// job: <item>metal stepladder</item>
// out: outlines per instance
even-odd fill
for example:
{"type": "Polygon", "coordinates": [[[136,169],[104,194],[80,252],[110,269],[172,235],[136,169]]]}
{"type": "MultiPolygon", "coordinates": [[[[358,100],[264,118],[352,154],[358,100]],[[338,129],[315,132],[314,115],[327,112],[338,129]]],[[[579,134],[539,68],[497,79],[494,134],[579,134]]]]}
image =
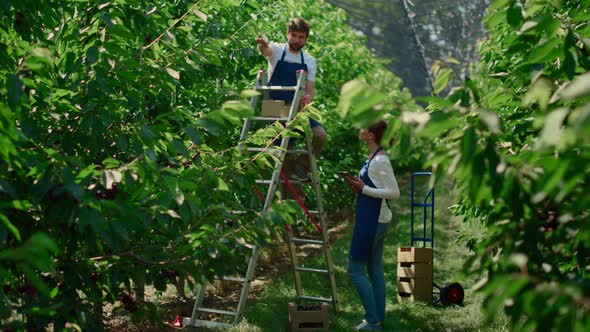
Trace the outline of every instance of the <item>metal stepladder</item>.
{"type": "MultiPolygon", "coordinates": [[[[268,185],[266,196],[261,196],[264,201],[262,212],[268,211],[271,207],[280,183],[287,187],[295,197],[309,219],[316,225],[319,235],[303,237],[295,237],[292,227],[286,227],[288,248],[294,274],[296,293],[296,302],[300,304],[311,302],[331,303],[336,311],[338,307],[338,303],[333,263],[327,230],[326,220],[315,157],[309,135],[305,136],[306,149],[296,149],[288,150],[289,144],[289,138],[282,134],[279,147],[251,147],[241,146],[248,151],[260,153],[273,152],[275,163],[270,180],[256,180],[257,184],[268,185]],[[286,153],[307,155],[310,163],[311,182],[289,180],[282,171],[286,153]],[[304,295],[301,273],[324,274],[329,281],[331,293],[329,297],[311,296],[304,295]],[[298,265],[298,253],[299,246],[320,246],[324,256],[326,268],[310,268],[298,265]],[[311,185],[315,194],[316,210],[308,210],[303,201],[293,190],[292,185],[311,185]],[[319,220],[319,224],[314,220],[316,216],[319,220]]],[[[200,283],[191,316],[181,319],[184,326],[215,328],[228,328],[238,323],[245,308],[259,253],[257,246],[251,245],[252,251],[244,277],[222,277],[221,280],[243,283],[237,307],[235,311],[206,308],[202,306],[206,293],[207,283],[205,279],[200,283]],[[231,323],[206,320],[197,318],[199,312],[233,317],[231,323]]],[[[288,125],[296,116],[301,95],[305,90],[307,72],[302,70],[297,72],[297,86],[268,86],[268,76],[265,70],[260,70],[255,83],[255,90],[261,92],[264,99],[268,99],[269,91],[294,91],[294,97],[287,117],[270,117],[256,116],[244,120],[243,126],[240,137],[240,142],[244,142],[247,138],[254,122],[279,122],[288,125]]],[[[252,96],[250,103],[254,110],[258,106],[260,95],[252,96]]]]}

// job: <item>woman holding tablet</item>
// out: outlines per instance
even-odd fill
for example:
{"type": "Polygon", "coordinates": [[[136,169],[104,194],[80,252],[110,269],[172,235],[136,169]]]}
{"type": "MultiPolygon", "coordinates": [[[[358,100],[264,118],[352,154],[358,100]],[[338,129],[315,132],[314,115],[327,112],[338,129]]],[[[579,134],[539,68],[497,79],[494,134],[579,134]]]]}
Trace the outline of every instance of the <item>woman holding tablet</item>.
{"type": "Polygon", "coordinates": [[[352,191],[357,194],[355,206],[355,222],[349,257],[347,272],[358,293],[365,312],[364,319],[355,329],[359,330],[382,330],[385,317],[385,283],[382,259],[384,239],[388,225],[392,218],[392,213],[387,204],[387,200],[398,199],[400,195],[399,189],[389,158],[381,146],[381,141],[387,125],[383,120],[367,128],[360,129],[359,139],[366,142],[369,152],[368,156],[361,168],[358,176],[343,175],[351,187],[352,191]]]}

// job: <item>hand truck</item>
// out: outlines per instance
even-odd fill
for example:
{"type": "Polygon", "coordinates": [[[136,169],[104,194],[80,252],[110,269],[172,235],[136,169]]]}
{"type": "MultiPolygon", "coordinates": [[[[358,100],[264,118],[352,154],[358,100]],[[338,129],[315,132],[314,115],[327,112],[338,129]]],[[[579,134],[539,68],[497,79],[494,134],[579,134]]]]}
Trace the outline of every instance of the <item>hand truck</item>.
{"type": "MultiPolygon", "coordinates": [[[[429,243],[434,252],[434,218],[435,196],[435,190],[433,186],[429,189],[422,201],[415,201],[415,178],[420,177],[432,177],[432,172],[416,172],[411,175],[411,191],[410,195],[411,201],[411,246],[414,247],[414,242],[422,242],[422,246],[425,247],[429,243]],[[422,236],[416,236],[414,231],[415,223],[415,208],[422,208],[422,212],[423,220],[422,224],[423,228],[422,236]],[[428,215],[430,215],[430,237],[427,236],[428,215]]],[[[462,305],[464,298],[464,289],[459,283],[455,282],[439,286],[433,281],[433,304],[440,302],[444,305],[462,305]],[[434,291],[435,287],[438,291],[434,291]]]]}

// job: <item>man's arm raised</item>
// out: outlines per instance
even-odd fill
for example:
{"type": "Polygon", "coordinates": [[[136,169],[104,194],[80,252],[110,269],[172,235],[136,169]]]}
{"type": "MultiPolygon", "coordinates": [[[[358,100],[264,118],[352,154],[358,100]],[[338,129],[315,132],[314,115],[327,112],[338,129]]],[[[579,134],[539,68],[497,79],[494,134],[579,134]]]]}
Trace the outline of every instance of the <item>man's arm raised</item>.
{"type": "Polygon", "coordinates": [[[262,38],[257,38],[256,41],[257,45],[258,43],[258,48],[262,55],[266,58],[271,58],[273,53],[273,51],[271,47],[269,45],[268,41],[262,38]]]}

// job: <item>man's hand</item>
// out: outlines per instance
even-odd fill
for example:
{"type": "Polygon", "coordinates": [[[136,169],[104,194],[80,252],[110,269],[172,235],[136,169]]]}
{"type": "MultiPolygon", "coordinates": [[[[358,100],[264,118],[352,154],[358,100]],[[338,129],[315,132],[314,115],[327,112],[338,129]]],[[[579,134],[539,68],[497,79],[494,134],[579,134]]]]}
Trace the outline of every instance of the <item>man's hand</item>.
{"type": "Polygon", "coordinates": [[[256,38],[256,42],[258,46],[258,48],[262,55],[267,58],[271,58],[273,53],[272,49],[273,48],[269,47],[269,43],[266,39],[262,38],[256,38]]]}
{"type": "Polygon", "coordinates": [[[260,47],[267,48],[269,46],[268,41],[267,41],[263,38],[256,38],[256,42],[259,46],[260,47]]]}
{"type": "Polygon", "coordinates": [[[312,102],[313,96],[307,95],[305,95],[301,97],[300,101],[300,105],[303,107],[304,107],[310,103],[312,102]]]}
{"type": "Polygon", "coordinates": [[[300,106],[304,108],[307,104],[311,103],[314,97],[314,82],[309,80],[306,82],[305,95],[301,97],[300,102],[300,106]]]}

